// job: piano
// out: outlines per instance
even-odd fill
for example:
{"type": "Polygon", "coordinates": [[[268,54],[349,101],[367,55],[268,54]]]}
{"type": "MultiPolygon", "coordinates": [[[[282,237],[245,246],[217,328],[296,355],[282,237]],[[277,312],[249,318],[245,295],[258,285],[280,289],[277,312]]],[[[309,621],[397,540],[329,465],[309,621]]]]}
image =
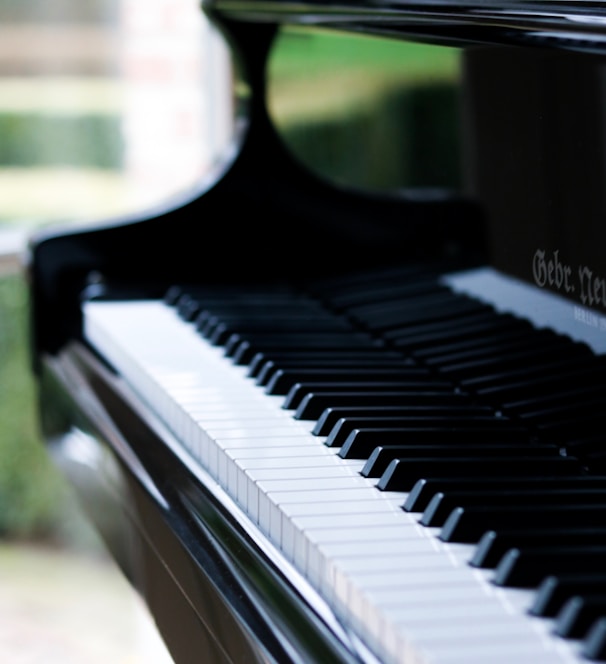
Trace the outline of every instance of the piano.
{"type": "MultiPolygon", "coordinates": [[[[49,453],[76,489],[83,508],[127,578],[143,597],[176,664],[207,663],[563,664],[606,660],[606,262],[604,258],[606,206],[606,4],[599,2],[491,0],[347,1],[209,0],[202,9],[231,46],[248,90],[242,128],[228,162],[184,199],[148,212],[76,228],[41,231],[30,240],[27,269],[31,296],[31,359],[39,396],[39,418],[49,453]],[[278,40],[290,28],[458,49],[462,74],[456,98],[460,178],[382,189],[341,183],[313,170],[286,145],[269,108],[268,63],[278,40]]],[[[391,141],[396,154],[414,139],[436,137],[419,125],[391,141]]],[[[414,154],[441,168],[435,144],[421,143],[414,154]]]]}

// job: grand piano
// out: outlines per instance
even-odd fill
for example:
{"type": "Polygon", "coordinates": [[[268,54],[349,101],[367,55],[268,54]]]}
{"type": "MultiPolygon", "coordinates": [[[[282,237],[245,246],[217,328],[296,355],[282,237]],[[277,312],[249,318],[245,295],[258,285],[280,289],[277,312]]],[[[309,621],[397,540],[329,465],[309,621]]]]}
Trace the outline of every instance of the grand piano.
{"type": "MultiPolygon", "coordinates": [[[[376,1],[209,0],[202,9],[231,45],[249,92],[237,144],[228,162],[185,199],[147,213],[33,236],[29,248],[32,368],[38,385],[40,421],[49,453],[75,488],[86,513],[129,580],[144,598],[176,663],[260,662],[494,664],[550,664],[606,660],[606,267],[604,256],[606,207],[606,5],[601,2],[494,0],[392,2],[376,1]],[[322,31],[453,48],[460,54],[461,78],[456,98],[460,177],[456,182],[408,183],[386,190],[339,183],[313,171],[284,142],[268,106],[267,64],[277,40],[292,25],[304,33],[322,31]]],[[[416,125],[392,140],[395,155],[407,140],[436,136],[416,125]]],[[[415,155],[442,164],[434,143],[421,143],[415,155]]]]}

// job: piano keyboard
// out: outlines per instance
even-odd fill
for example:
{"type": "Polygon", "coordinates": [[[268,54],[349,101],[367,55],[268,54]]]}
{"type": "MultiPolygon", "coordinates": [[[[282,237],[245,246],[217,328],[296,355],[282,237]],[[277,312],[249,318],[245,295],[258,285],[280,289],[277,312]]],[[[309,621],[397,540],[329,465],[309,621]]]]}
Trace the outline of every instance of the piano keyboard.
{"type": "MultiPolygon", "coordinates": [[[[604,456],[599,428],[603,419],[606,378],[595,348],[553,331],[557,324],[543,330],[508,312],[496,312],[485,300],[495,285],[481,272],[438,279],[433,275],[388,274],[312,285],[307,296],[280,290],[172,288],[165,301],[91,301],[84,305],[85,336],[174,433],[192,457],[218,483],[332,609],[346,629],[356,633],[381,662],[472,663],[476,662],[546,664],[606,659],[606,611],[603,586],[606,543],[604,456]]],[[[559,318],[566,325],[570,305],[562,302],[559,318]]],[[[491,274],[505,290],[518,285],[491,274]]],[[[551,323],[555,302],[549,298],[551,323]]]]}

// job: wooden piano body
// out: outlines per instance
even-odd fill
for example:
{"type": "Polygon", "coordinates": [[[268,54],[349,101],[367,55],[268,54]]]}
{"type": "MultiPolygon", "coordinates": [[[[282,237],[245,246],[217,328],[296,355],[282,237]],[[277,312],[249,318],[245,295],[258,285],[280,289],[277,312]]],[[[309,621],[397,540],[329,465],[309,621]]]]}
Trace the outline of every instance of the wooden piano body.
{"type": "MultiPolygon", "coordinates": [[[[568,326],[597,338],[592,350],[598,368],[606,298],[603,221],[606,211],[604,156],[606,6],[598,2],[524,2],[310,3],[216,0],[204,8],[233,44],[251,91],[246,128],[234,159],[213,182],[201,184],[198,193],[179,205],[149,214],[33,237],[30,249],[32,359],[40,396],[40,419],[50,452],[78,490],[84,507],[123,570],[145,599],[176,662],[331,662],[512,661],[488,630],[485,643],[441,657],[415,643],[415,619],[396,638],[381,626],[363,625],[361,615],[349,617],[281,547],[186,447],[158,409],[135,389],[120,365],[92,342],[86,331],[85,302],[161,300],[173,284],[191,284],[208,288],[271,288],[282,282],[303,289],[345,275],[408,266],[448,273],[491,267],[570,303],[568,326]],[[385,194],[335,186],[311,173],[289,154],[272,125],[266,103],[266,62],[277,34],[283,24],[314,26],[459,47],[463,52],[464,187],[462,192],[408,191],[385,194]]],[[[537,659],[534,646],[519,645],[517,662],[581,661],[580,651],[594,659],[605,659],[604,626],[597,618],[594,636],[566,642],[555,635],[546,640],[544,659],[537,659]]],[[[577,474],[602,481],[605,446],[593,440],[577,474]]],[[[583,415],[599,436],[604,429],[598,393],[590,392],[594,410],[583,415]]],[[[403,592],[402,605],[414,606],[415,599],[403,592]]]]}

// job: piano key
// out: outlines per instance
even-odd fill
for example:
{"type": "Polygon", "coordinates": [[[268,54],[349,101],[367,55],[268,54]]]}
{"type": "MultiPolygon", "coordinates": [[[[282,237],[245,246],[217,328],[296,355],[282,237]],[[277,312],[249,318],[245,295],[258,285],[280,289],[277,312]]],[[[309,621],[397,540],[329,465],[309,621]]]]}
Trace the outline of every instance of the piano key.
{"type": "Polygon", "coordinates": [[[252,321],[244,322],[235,321],[230,323],[221,318],[216,321],[212,319],[204,324],[197,323],[198,329],[202,337],[215,345],[223,345],[229,339],[233,345],[236,338],[243,340],[251,333],[322,332],[335,332],[348,330],[352,327],[346,322],[337,318],[326,316],[298,316],[291,314],[283,318],[278,315],[263,321],[257,318],[252,321]]]}
{"type": "MultiPolygon", "coordinates": [[[[553,475],[566,475],[577,472],[582,468],[576,459],[560,457],[542,456],[527,456],[515,458],[504,456],[485,459],[474,457],[445,457],[437,459],[431,457],[410,459],[401,462],[397,459],[391,462],[377,484],[380,489],[387,490],[409,491],[418,480],[435,476],[452,476],[500,477],[518,475],[522,478],[526,476],[534,476],[541,472],[553,475]]],[[[466,508],[465,514],[470,516],[460,516],[461,522],[467,523],[476,508],[466,508]]],[[[458,527],[463,528],[462,524],[458,527]]]]}
{"type": "MultiPolygon", "coordinates": [[[[455,377],[462,381],[493,374],[497,372],[510,372],[518,368],[527,368],[530,364],[534,371],[543,368],[548,372],[555,363],[559,363],[563,351],[562,344],[556,344],[548,347],[542,346],[515,352],[509,351],[502,354],[494,353],[491,357],[470,359],[443,364],[437,367],[437,375],[445,377],[455,377]]],[[[572,354],[567,348],[566,357],[569,358],[572,354]]]]}
{"type": "Polygon", "coordinates": [[[392,371],[399,368],[404,369],[416,366],[421,367],[408,359],[385,358],[378,354],[369,359],[362,358],[348,359],[331,358],[315,359],[285,360],[278,362],[271,360],[266,361],[256,375],[256,384],[262,386],[267,386],[278,372],[292,372],[303,368],[304,373],[317,370],[324,373],[331,369],[341,370],[346,369],[351,371],[359,369],[368,370],[385,368],[392,371]]]}
{"type": "Polygon", "coordinates": [[[426,359],[441,351],[439,349],[443,346],[459,348],[461,344],[469,344],[472,337],[479,346],[486,340],[504,333],[513,334],[514,330],[523,329],[524,325],[513,325],[514,319],[504,319],[497,316],[491,308],[484,308],[454,319],[449,319],[446,324],[440,319],[424,322],[413,323],[405,327],[386,331],[381,333],[381,337],[403,348],[407,348],[413,357],[426,359]],[[423,338],[428,340],[426,344],[421,343],[419,347],[415,342],[419,342],[423,338]],[[447,330],[451,332],[450,336],[444,334],[447,330]]]}
{"type": "Polygon", "coordinates": [[[549,476],[544,474],[526,477],[507,477],[489,478],[464,476],[456,477],[436,477],[420,479],[412,488],[403,507],[408,511],[422,512],[427,506],[434,495],[439,492],[447,492],[453,490],[471,490],[476,489],[480,491],[494,489],[530,489],[543,487],[547,489],[568,488],[596,488],[600,489],[606,486],[606,476],[592,476],[580,473],[567,476],[549,476]]]}
{"type": "Polygon", "coordinates": [[[592,627],[585,639],[581,651],[583,656],[589,659],[599,661],[606,661],[606,618],[600,618],[592,627]]]}
{"type": "MultiPolygon", "coordinates": [[[[451,442],[450,444],[438,445],[432,444],[416,445],[412,443],[408,445],[380,446],[374,449],[362,467],[361,474],[365,477],[380,478],[387,470],[392,461],[397,460],[401,461],[409,458],[430,456],[437,459],[443,457],[487,458],[496,456],[502,458],[506,456],[520,460],[525,456],[553,456],[558,454],[558,448],[547,446],[542,447],[516,444],[466,444],[462,445],[451,442]]],[[[356,458],[356,454],[344,457],[339,453],[340,458],[356,458]]],[[[392,477],[391,482],[396,483],[396,479],[392,477]]],[[[436,495],[442,494],[435,494],[431,499],[435,500],[436,495]]]]}
{"type": "Polygon", "coordinates": [[[487,335],[499,333],[512,326],[505,321],[499,321],[493,311],[487,310],[469,317],[462,318],[458,321],[449,321],[450,325],[444,325],[441,321],[433,323],[431,330],[429,325],[419,326],[411,326],[405,330],[398,330],[398,335],[392,334],[389,343],[396,349],[410,353],[416,360],[429,356],[447,344],[452,348],[456,347],[457,342],[481,341],[487,335]]]}
{"type": "Polygon", "coordinates": [[[339,407],[327,408],[318,419],[313,428],[314,434],[327,436],[339,420],[347,421],[351,418],[379,418],[383,419],[413,417],[431,418],[438,417],[462,418],[469,417],[484,417],[493,415],[493,411],[490,407],[476,406],[466,406],[462,405],[454,407],[434,406],[420,406],[416,407],[398,406],[360,406],[351,408],[345,407],[339,407]]]}
{"type": "Polygon", "coordinates": [[[320,285],[310,286],[310,291],[340,311],[348,311],[353,308],[382,303],[388,303],[398,300],[425,295],[433,296],[453,291],[439,281],[439,272],[418,264],[409,272],[399,269],[406,266],[392,266],[398,269],[383,278],[377,278],[377,273],[374,269],[370,271],[357,273],[349,273],[338,288],[326,287],[325,281],[320,285]]]}
{"type": "Polygon", "coordinates": [[[527,437],[527,432],[516,424],[493,416],[465,416],[460,412],[454,416],[445,416],[436,412],[429,417],[420,414],[413,415],[362,417],[358,416],[354,417],[343,418],[335,424],[328,434],[326,445],[338,447],[343,446],[352,432],[367,429],[375,431],[382,429],[434,429],[438,428],[446,432],[450,430],[470,428],[501,429],[508,427],[527,437]]]}
{"type": "Polygon", "coordinates": [[[538,585],[545,577],[553,574],[582,571],[589,572],[602,572],[606,547],[593,545],[585,547],[573,546],[516,548],[507,552],[496,568],[494,580],[495,584],[522,587],[533,587],[538,585]]]}
{"type": "Polygon", "coordinates": [[[284,400],[283,408],[296,410],[307,396],[314,394],[331,393],[342,394],[353,393],[351,394],[373,392],[382,393],[390,391],[429,393],[434,390],[441,390],[447,392],[452,390],[452,384],[447,381],[442,381],[433,379],[429,380],[420,376],[413,376],[409,379],[395,376],[391,379],[384,379],[376,381],[368,380],[329,382],[301,382],[294,385],[288,392],[284,400]]]}
{"type": "Polygon", "coordinates": [[[498,408],[504,415],[523,420],[527,414],[531,415],[537,412],[550,412],[557,414],[560,407],[596,400],[604,402],[606,398],[606,386],[596,386],[590,385],[585,387],[581,386],[573,386],[554,394],[534,394],[517,401],[505,401],[498,408]]]}
{"type": "Polygon", "coordinates": [[[509,549],[520,547],[527,548],[537,546],[565,546],[606,545],[606,527],[584,528],[572,526],[567,528],[549,530],[538,528],[532,531],[518,530],[511,530],[489,531],[482,536],[470,561],[472,566],[484,568],[494,568],[509,549]]]}
{"type": "MultiPolygon", "coordinates": [[[[415,360],[425,362],[429,367],[440,363],[442,358],[465,356],[475,351],[481,353],[492,347],[505,347],[511,343],[525,342],[532,333],[532,328],[528,322],[511,316],[498,315],[493,311],[488,311],[466,323],[450,326],[453,332],[451,336],[440,334],[437,341],[432,334],[437,329],[440,333],[444,332],[443,328],[436,325],[427,332],[428,343],[412,350],[410,354],[415,360]]],[[[413,335],[418,339],[424,336],[421,330],[413,335]]],[[[400,337],[400,341],[404,341],[404,337],[400,337]]]]}
{"type": "MultiPolygon", "coordinates": [[[[503,443],[524,443],[529,438],[528,431],[518,427],[505,425],[501,428],[496,420],[493,425],[488,425],[478,422],[476,427],[471,423],[465,423],[459,427],[453,427],[451,420],[448,426],[440,427],[438,421],[432,426],[418,426],[386,428],[370,428],[355,429],[349,434],[341,447],[339,454],[344,458],[368,458],[375,448],[381,446],[400,445],[408,441],[419,444],[430,443],[443,444],[463,442],[465,444],[482,444],[487,447],[492,444],[503,443]]],[[[537,454],[543,453],[539,449],[537,454]]]]}
{"type": "Polygon", "coordinates": [[[247,364],[256,353],[269,350],[310,349],[334,349],[367,350],[381,345],[369,336],[362,333],[326,332],[328,333],[302,333],[294,335],[282,335],[278,334],[268,335],[247,335],[246,340],[241,340],[237,335],[228,339],[224,347],[226,356],[232,358],[236,364],[247,364]]]}
{"type": "Polygon", "coordinates": [[[429,372],[427,368],[418,366],[407,366],[409,367],[369,368],[340,368],[332,367],[327,369],[305,368],[293,370],[279,369],[267,385],[265,390],[266,394],[279,394],[286,395],[298,384],[315,384],[320,386],[325,383],[331,385],[347,382],[356,384],[397,383],[408,380],[429,379],[429,372]]]}
{"type": "Polygon", "coordinates": [[[488,508],[477,506],[455,508],[448,518],[441,530],[439,537],[445,541],[477,543],[483,534],[489,530],[509,529],[517,527],[532,528],[547,527],[554,528],[572,526],[598,527],[602,525],[603,507],[588,504],[571,506],[544,506],[536,507],[527,505],[523,508],[493,507],[488,508]]]}
{"type": "Polygon", "coordinates": [[[590,573],[581,571],[576,573],[560,574],[548,576],[541,582],[533,599],[533,603],[529,608],[529,613],[533,615],[551,617],[556,616],[567,600],[577,595],[593,592],[602,594],[606,592],[606,573],[590,573]]]}
{"type": "Polygon", "coordinates": [[[567,638],[583,638],[588,631],[597,620],[606,616],[606,595],[602,594],[593,594],[586,596],[577,596],[568,600],[557,617],[556,626],[554,631],[558,635],[567,638]]]}
{"type": "Polygon", "coordinates": [[[256,353],[251,359],[248,366],[248,375],[256,378],[267,362],[271,362],[277,365],[287,366],[289,362],[301,363],[306,366],[312,365],[316,362],[354,362],[358,361],[379,362],[392,360],[396,363],[402,361],[403,357],[401,353],[381,347],[374,347],[370,349],[357,350],[341,349],[312,349],[304,350],[296,349],[292,350],[286,349],[278,351],[270,350],[256,353]]]}
{"type": "Polygon", "coordinates": [[[486,377],[462,380],[460,385],[465,389],[471,391],[480,398],[489,400],[494,403],[505,401],[518,400],[539,392],[556,395],[564,391],[568,391],[575,382],[584,385],[592,384],[601,386],[605,385],[604,371],[600,370],[598,360],[593,358],[585,369],[579,366],[580,361],[577,359],[570,362],[566,360],[552,364],[549,371],[531,368],[486,377]]]}
{"type": "Polygon", "coordinates": [[[424,297],[422,308],[414,305],[422,303],[408,300],[409,307],[402,307],[400,303],[391,303],[385,307],[378,306],[361,310],[348,309],[348,316],[363,327],[375,333],[382,332],[392,329],[399,329],[404,328],[408,325],[439,320],[441,321],[455,319],[486,310],[487,306],[479,302],[470,299],[464,300],[456,300],[450,296],[442,297],[438,296],[430,300],[424,297]]]}
{"type": "Polygon", "coordinates": [[[554,505],[567,505],[592,503],[606,505],[606,488],[600,489],[562,489],[550,490],[546,489],[538,490],[521,490],[517,488],[503,491],[487,490],[481,492],[465,491],[453,491],[446,494],[440,493],[434,495],[424,512],[420,521],[424,525],[436,527],[442,526],[454,508],[473,505],[496,506],[541,505],[545,504],[554,505]]]}
{"type": "Polygon", "coordinates": [[[297,408],[293,417],[297,419],[317,420],[326,409],[338,407],[375,406],[431,406],[435,407],[444,406],[468,405],[471,401],[469,395],[454,392],[447,390],[439,391],[397,391],[393,390],[373,391],[366,390],[359,392],[346,393],[334,391],[316,391],[305,396],[297,408]]]}
{"type": "Polygon", "coordinates": [[[541,330],[529,335],[528,327],[523,326],[517,326],[509,330],[503,331],[490,335],[483,334],[482,338],[469,340],[438,349],[432,348],[414,353],[414,357],[420,360],[427,366],[436,367],[480,359],[488,359],[495,356],[501,357],[509,353],[540,348],[545,345],[549,348],[558,347],[563,352],[574,351],[590,355],[591,351],[587,346],[579,344],[572,346],[570,340],[558,335],[550,330],[541,330]]]}

